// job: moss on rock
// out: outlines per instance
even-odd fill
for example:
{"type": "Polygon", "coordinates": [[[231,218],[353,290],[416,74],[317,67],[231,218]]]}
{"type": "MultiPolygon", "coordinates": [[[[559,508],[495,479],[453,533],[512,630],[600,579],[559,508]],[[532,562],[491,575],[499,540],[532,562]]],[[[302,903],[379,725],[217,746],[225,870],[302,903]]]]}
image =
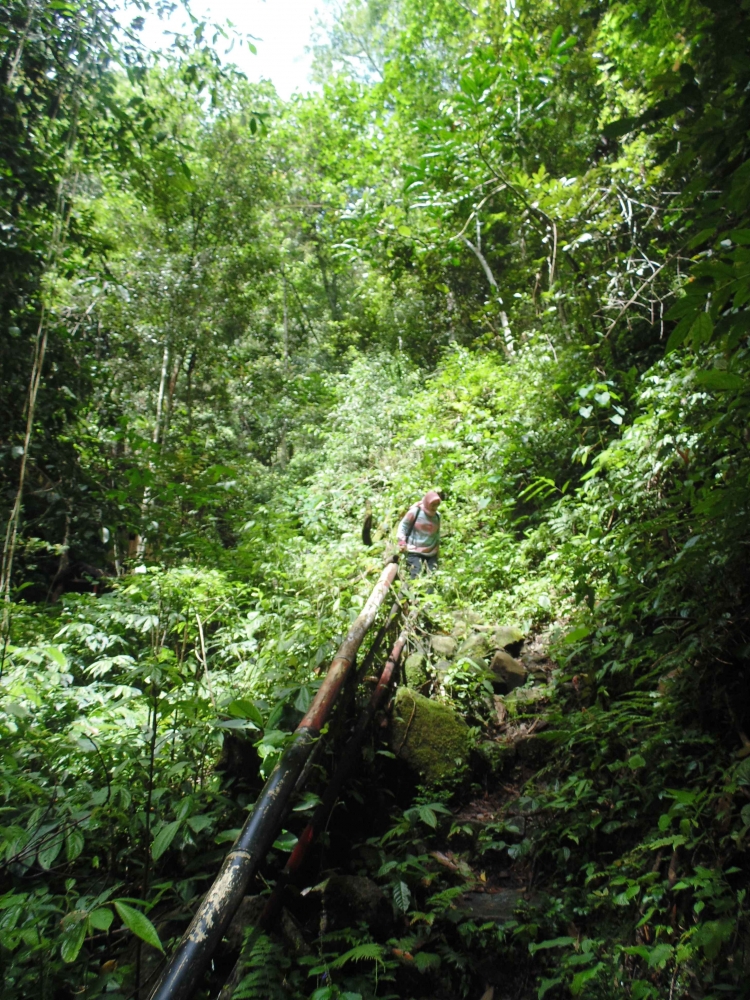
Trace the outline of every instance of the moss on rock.
{"type": "Polygon", "coordinates": [[[461,644],[457,653],[458,658],[466,657],[477,660],[480,660],[487,656],[490,650],[490,645],[487,636],[481,633],[475,632],[469,635],[461,644]]]}
{"type": "Polygon", "coordinates": [[[404,664],[404,675],[406,683],[410,688],[419,689],[429,682],[430,678],[427,661],[425,655],[419,652],[413,652],[406,660],[404,664]]]}
{"type": "Polygon", "coordinates": [[[469,727],[450,707],[425,697],[408,688],[400,687],[397,692],[393,711],[390,737],[392,750],[412,768],[428,784],[440,784],[456,777],[468,760],[470,745],[469,727]]]}

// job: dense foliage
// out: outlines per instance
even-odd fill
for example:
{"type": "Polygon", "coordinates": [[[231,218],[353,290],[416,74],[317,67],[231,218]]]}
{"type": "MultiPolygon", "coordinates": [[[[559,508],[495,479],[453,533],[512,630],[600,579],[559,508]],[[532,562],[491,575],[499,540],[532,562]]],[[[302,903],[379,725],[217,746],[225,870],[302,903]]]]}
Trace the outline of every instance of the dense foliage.
{"type": "MultiPolygon", "coordinates": [[[[489,982],[509,996],[744,997],[750,981],[747,858],[750,800],[748,337],[750,330],[749,4],[744,0],[462,2],[347,0],[315,55],[320,91],[282,103],[269,84],[253,85],[220,59],[221,33],[202,23],[157,58],[139,44],[140,16],[125,24],[100,0],[4,0],[0,28],[0,259],[2,570],[0,949],[5,997],[146,996],[160,956],[178,938],[317,686],[320,671],[370,591],[404,510],[429,487],[443,491],[444,540],[424,627],[446,628],[456,610],[545,637],[557,665],[542,700],[544,758],[521,775],[516,818],[477,829],[459,818],[468,796],[500,791],[512,779],[493,740],[484,678],[458,666],[439,695],[469,718],[477,751],[472,787],[408,788],[377,734],[345,802],[344,834],[327,833],[320,869],[334,868],[336,851],[386,891],[396,924],[379,935],[363,925],[322,928],[311,949],[265,934],[246,953],[246,976],[235,997],[479,997],[489,982]],[[491,867],[520,870],[540,893],[501,924],[461,919],[454,902],[491,867]],[[372,546],[361,543],[364,514],[372,514],[372,546]]],[[[263,872],[270,882],[299,828],[293,817],[263,872]]],[[[324,783],[323,766],[296,819],[306,817],[324,783]]]]}

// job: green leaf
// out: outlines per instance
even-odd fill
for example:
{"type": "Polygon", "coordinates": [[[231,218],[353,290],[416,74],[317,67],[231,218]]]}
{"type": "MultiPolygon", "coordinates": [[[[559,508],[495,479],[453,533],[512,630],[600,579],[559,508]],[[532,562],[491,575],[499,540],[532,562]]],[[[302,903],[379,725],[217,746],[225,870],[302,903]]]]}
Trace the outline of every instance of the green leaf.
{"type": "Polygon", "coordinates": [[[300,687],[297,697],[295,698],[294,705],[295,709],[303,713],[307,712],[313,699],[313,695],[311,690],[306,684],[300,687]]]}
{"type": "Polygon", "coordinates": [[[729,238],[735,243],[741,245],[746,245],[750,244],[750,229],[738,229],[730,231],[729,238]]]}
{"type": "Polygon", "coordinates": [[[629,767],[633,770],[645,766],[646,762],[642,755],[639,754],[635,754],[629,758],[627,762],[629,767]]]}
{"type": "Polygon", "coordinates": [[[681,319],[688,316],[694,319],[697,314],[705,310],[706,297],[704,293],[699,295],[695,294],[692,295],[688,294],[676,300],[675,302],[664,315],[664,319],[669,321],[681,319]]]}
{"type": "Polygon", "coordinates": [[[208,827],[212,824],[212,818],[208,815],[203,814],[189,817],[187,821],[188,826],[196,833],[200,832],[208,827]]]}
{"type": "Polygon", "coordinates": [[[647,961],[649,957],[650,951],[648,947],[644,945],[639,945],[637,946],[632,946],[624,948],[625,954],[631,955],[635,955],[641,958],[645,961],[647,961]]]}
{"type": "Polygon", "coordinates": [[[711,962],[717,958],[723,943],[729,939],[735,929],[735,922],[731,920],[715,920],[706,922],[699,927],[694,939],[702,948],[707,959],[711,962]]]}
{"type": "Polygon", "coordinates": [[[614,896],[612,901],[617,905],[622,906],[626,906],[640,893],[640,886],[636,884],[628,887],[624,892],[614,896]]]}
{"type": "Polygon", "coordinates": [[[541,980],[537,994],[538,1000],[542,1000],[546,993],[555,986],[561,984],[563,980],[559,977],[555,978],[545,978],[541,980]]]}
{"type": "Polygon", "coordinates": [[[373,960],[379,963],[382,962],[383,948],[379,945],[373,942],[358,945],[338,957],[330,963],[330,969],[336,969],[341,968],[349,962],[355,962],[365,960],[373,960]]]}
{"type": "Polygon", "coordinates": [[[49,658],[63,669],[67,667],[67,659],[64,653],[60,648],[54,646],[45,647],[45,652],[49,658]]]}
{"type": "Polygon", "coordinates": [[[164,951],[155,927],[147,917],[132,907],[120,901],[114,901],[115,909],[125,925],[129,930],[146,943],[160,951],[164,951]]]}
{"type": "Polygon", "coordinates": [[[84,835],[78,827],[68,830],[65,837],[66,849],[66,857],[69,862],[73,861],[82,853],[84,846],[84,835]]]}
{"type": "Polygon", "coordinates": [[[591,631],[588,627],[582,625],[578,626],[565,636],[564,643],[573,643],[585,638],[590,635],[591,631]]]}
{"type": "Polygon", "coordinates": [[[56,859],[62,848],[64,841],[64,835],[62,831],[58,831],[54,835],[38,852],[37,859],[39,864],[44,870],[48,870],[56,859]]]}
{"type": "Polygon", "coordinates": [[[284,852],[289,852],[293,850],[299,838],[294,833],[287,831],[283,831],[276,839],[273,844],[273,847],[284,852]]]}
{"type": "Polygon", "coordinates": [[[256,705],[248,699],[236,699],[229,704],[226,709],[226,713],[236,718],[247,719],[254,723],[261,731],[264,727],[262,715],[256,705]]]}
{"type": "Polygon", "coordinates": [[[683,317],[672,331],[667,341],[665,351],[668,353],[680,346],[685,340],[692,326],[692,314],[683,317]]]}
{"type": "Polygon", "coordinates": [[[686,838],[682,835],[673,835],[666,837],[657,839],[648,843],[648,848],[651,850],[656,850],[668,846],[673,849],[686,843],[686,838]]]}
{"type": "Polygon", "coordinates": [[[720,391],[730,391],[743,389],[747,384],[743,378],[736,374],[716,369],[699,372],[696,375],[696,382],[700,385],[713,390],[720,391]]]}
{"type": "Polygon", "coordinates": [[[704,311],[697,316],[690,328],[689,337],[694,347],[702,346],[710,341],[713,331],[713,323],[710,314],[704,311]]]}
{"type": "Polygon", "coordinates": [[[591,980],[595,978],[604,967],[603,963],[599,962],[593,967],[582,971],[575,975],[571,983],[570,988],[572,995],[577,996],[582,992],[585,985],[591,980]]]}
{"type": "Polygon", "coordinates": [[[240,832],[240,828],[233,828],[228,830],[222,831],[214,837],[214,843],[218,844],[228,842],[234,842],[240,832]]]}
{"type": "Polygon", "coordinates": [[[162,827],[156,835],[153,842],[151,851],[153,860],[158,860],[170,846],[182,823],[182,820],[176,820],[162,827]]]}
{"type": "Polygon", "coordinates": [[[716,234],[716,227],[710,227],[702,230],[688,242],[687,247],[689,249],[694,249],[716,234]]]}
{"type": "Polygon", "coordinates": [[[75,910],[65,916],[62,922],[62,929],[63,933],[60,954],[64,962],[71,963],[75,961],[83,945],[86,935],[88,913],[84,910],[75,910]]]}
{"type": "Polygon", "coordinates": [[[423,972],[432,969],[436,969],[440,967],[441,963],[441,959],[439,955],[427,952],[419,951],[414,956],[414,965],[418,971],[423,972]]]}
{"type": "Polygon", "coordinates": [[[652,948],[649,953],[648,962],[649,968],[655,968],[660,969],[664,967],[673,954],[674,950],[672,945],[665,943],[661,943],[652,948]]]}
{"type": "Polygon", "coordinates": [[[434,829],[437,827],[437,817],[434,811],[428,805],[422,805],[418,807],[419,815],[423,822],[434,829]]]}
{"type": "Polygon", "coordinates": [[[114,918],[114,913],[108,908],[102,907],[92,911],[89,915],[89,923],[90,927],[97,930],[106,931],[109,929],[114,918]]]}
{"type": "Polygon", "coordinates": [[[746,803],[743,807],[740,814],[742,822],[746,826],[750,826],[750,803],[746,803]]]}
{"type": "Polygon", "coordinates": [[[532,955],[541,950],[550,949],[560,947],[566,947],[575,943],[575,938],[565,936],[547,940],[537,943],[529,943],[529,951],[532,955]]]}
{"type": "Polygon", "coordinates": [[[402,881],[400,881],[393,886],[393,899],[396,909],[401,912],[406,913],[409,907],[411,900],[411,893],[407,884],[402,881]]]}
{"type": "Polygon", "coordinates": [[[550,42],[549,49],[552,53],[558,46],[562,38],[564,29],[563,29],[562,25],[558,25],[554,30],[551,37],[550,42]]]}

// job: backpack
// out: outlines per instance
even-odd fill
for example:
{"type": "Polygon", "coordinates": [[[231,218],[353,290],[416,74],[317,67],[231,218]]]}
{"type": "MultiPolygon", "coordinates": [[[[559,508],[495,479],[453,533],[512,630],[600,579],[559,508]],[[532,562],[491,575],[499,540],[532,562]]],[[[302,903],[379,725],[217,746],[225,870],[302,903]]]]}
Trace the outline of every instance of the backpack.
{"type": "MultiPolygon", "coordinates": [[[[407,543],[413,531],[421,508],[418,501],[416,505],[411,505],[417,508],[417,510],[410,526],[404,537],[405,542],[407,543]]],[[[412,508],[410,507],[404,515],[404,519],[412,508]]]]}

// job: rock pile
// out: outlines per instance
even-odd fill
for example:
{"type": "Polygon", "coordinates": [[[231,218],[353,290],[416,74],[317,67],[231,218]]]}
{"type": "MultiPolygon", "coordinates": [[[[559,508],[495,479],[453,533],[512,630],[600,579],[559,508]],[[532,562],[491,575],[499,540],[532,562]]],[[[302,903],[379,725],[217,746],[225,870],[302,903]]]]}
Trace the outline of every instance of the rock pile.
{"type": "Polygon", "coordinates": [[[528,675],[526,666],[513,655],[519,652],[524,640],[523,633],[512,627],[499,627],[482,625],[475,621],[467,621],[466,613],[456,615],[456,623],[452,634],[435,634],[429,637],[429,649],[432,661],[432,671],[425,653],[416,653],[409,657],[405,666],[406,683],[416,690],[422,691],[433,678],[439,684],[453,665],[462,661],[470,663],[479,671],[489,676],[496,694],[507,694],[526,683],[528,675]]]}
{"type": "Polygon", "coordinates": [[[397,693],[391,718],[390,743],[392,752],[403,761],[427,784],[441,783],[457,775],[468,760],[470,743],[468,727],[460,715],[447,705],[428,696],[441,694],[446,677],[454,667],[476,671],[478,675],[490,681],[498,700],[523,686],[529,677],[527,667],[517,658],[524,641],[523,633],[516,628],[482,625],[473,612],[455,614],[452,634],[432,634],[420,649],[410,654],[404,662],[402,684],[397,693]]]}

